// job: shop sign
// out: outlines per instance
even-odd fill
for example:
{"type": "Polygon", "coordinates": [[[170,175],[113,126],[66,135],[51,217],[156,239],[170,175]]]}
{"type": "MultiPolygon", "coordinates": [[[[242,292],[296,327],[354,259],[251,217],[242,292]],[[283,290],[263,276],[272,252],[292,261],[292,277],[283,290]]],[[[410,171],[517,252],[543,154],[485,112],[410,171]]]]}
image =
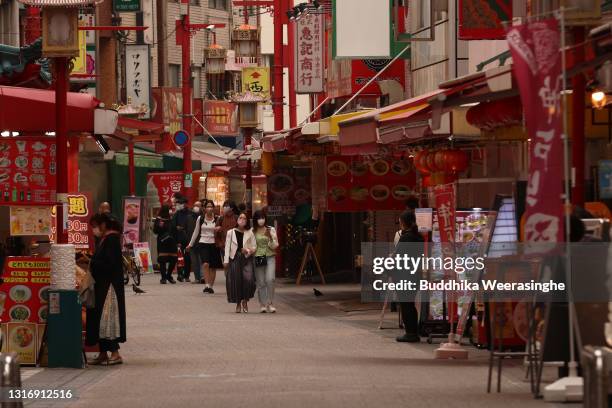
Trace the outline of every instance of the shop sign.
{"type": "MultiPolygon", "coordinates": [[[[147,206],[152,209],[156,208],[160,208],[162,204],[169,204],[173,195],[182,191],[183,187],[183,182],[184,176],[182,172],[164,172],[162,173],[148,173],[147,178],[147,206]]],[[[197,171],[192,173],[195,180],[199,180],[202,171],[197,171]]]]}
{"type": "Polygon", "coordinates": [[[452,183],[434,186],[433,191],[436,208],[438,227],[440,238],[440,242],[445,243],[455,243],[456,219],[456,210],[455,187],[456,186],[452,183]]]}
{"type": "Polygon", "coordinates": [[[10,236],[34,236],[47,235],[51,234],[52,228],[51,206],[10,206],[10,236]]]}
{"type": "MultiPolygon", "coordinates": [[[[94,238],[92,230],[89,227],[89,221],[94,213],[93,204],[90,193],[85,192],[83,193],[72,193],[67,195],[68,205],[67,223],[68,225],[68,242],[74,245],[77,250],[94,250],[94,238]]],[[[55,243],[56,225],[56,208],[52,206],[51,215],[51,228],[50,241],[55,243]]]]}
{"type": "Polygon", "coordinates": [[[563,209],[561,199],[562,195],[563,165],[562,139],[561,90],[560,37],[557,19],[548,19],[511,27],[506,35],[514,62],[513,67],[523,105],[526,125],[531,142],[530,147],[530,163],[525,215],[525,241],[532,243],[549,244],[554,248],[554,243],[563,241],[563,209]]]}
{"type": "Polygon", "coordinates": [[[237,105],[233,103],[222,101],[205,100],[203,104],[203,123],[207,130],[213,135],[232,136],[237,136],[239,132],[237,117],[237,105]]]}
{"type": "Polygon", "coordinates": [[[123,224],[124,244],[131,244],[140,242],[144,215],[144,199],[141,197],[123,197],[123,209],[124,219],[123,224]]]}
{"type": "Polygon", "coordinates": [[[418,231],[422,233],[427,232],[431,232],[433,224],[433,208],[417,208],[415,210],[416,222],[418,227],[418,231]]]}
{"type": "Polygon", "coordinates": [[[75,57],[73,67],[71,73],[79,74],[83,74],[87,73],[87,58],[86,39],[86,35],[87,31],[79,31],[78,36],[79,46],[78,44],[79,51],[77,56],[75,57]]]}
{"type": "MultiPolygon", "coordinates": [[[[391,62],[387,59],[365,59],[361,60],[353,60],[351,70],[351,78],[352,94],[358,91],[365,85],[386,66],[391,62]]],[[[381,74],[377,77],[376,81],[365,88],[362,92],[369,95],[381,95],[381,91],[377,82],[384,81],[395,81],[405,91],[405,84],[406,60],[399,59],[394,62],[381,74]]]]}
{"type": "Polygon", "coordinates": [[[115,12],[136,12],[140,11],[140,0],[113,0],[113,8],[115,12]]]}
{"type": "Polygon", "coordinates": [[[295,22],[296,27],[294,39],[295,49],[294,54],[295,68],[295,81],[297,93],[316,93],[323,92],[324,88],[323,84],[324,72],[324,49],[323,45],[324,37],[324,14],[308,14],[295,22]]]}
{"type": "Polygon", "coordinates": [[[56,150],[54,138],[18,137],[0,139],[0,191],[2,191],[2,204],[31,202],[36,203],[55,202],[56,179],[56,150]]]}
{"type": "Polygon", "coordinates": [[[148,44],[127,44],[125,50],[126,72],[126,90],[127,96],[131,101],[131,105],[138,108],[142,106],[146,106],[146,111],[143,118],[147,119],[150,117],[151,89],[150,49],[148,44]]]}
{"type": "Polygon", "coordinates": [[[251,67],[242,69],[242,92],[248,92],[262,94],[266,98],[270,98],[270,69],[267,67],[251,67]]]}
{"type": "Polygon", "coordinates": [[[404,210],[406,199],[415,194],[416,174],[411,162],[407,159],[379,159],[367,162],[360,157],[348,156],[328,156],[326,161],[327,207],[328,211],[349,212],[368,210],[404,210]]]}
{"type": "MultiPolygon", "coordinates": [[[[134,159],[135,167],[143,168],[147,168],[158,169],[163,168],[163,157],[159,156],[134,155],[134,159]]],[[[115,153],[115,164],[122,166],[128,166],[129,162],[129,155],[126,153],[115,153]]]]}
{"type": "Polygon", "coordinates": [[[182,128],[182,95],[181,88],[173,88],[161,87],[152,89],[153,104],[151,111],[152,120],[157,123],[162,123],[167,126],[167,130],[171,135],[182,128]]]}
{"type": "Polygon", "coordinates": [[[512,0],[459,0],[459,39],[464,40],[483,40],[487,39],[492,40],[503,39],[505,34],[503,24],[503,22],[512,20],[512,0]]]}
{"type": "Polygon", "coordinates": [[[154,273],[153,266],[150,249],[148,242],[144,242],[140,243],[133,243],[134,253],[135,257],[137,266],[141,268],[142,273],[154,273]]]}
{"type": "Polygon", "coordinates": [[[0,290],[0,318],[4,342],[6,346],[6,351],[17,353],[22,364],[36,364],[39,340],[43,334],[45,325],[47,320],[50,283],[50,258],[28,257],[8,257],[5,262],[4,267],[2,288],[0,290]]]}
{"type": "Polygon", "coordinates": [[[291,215],[295,214],[296,206],[305,204],[311,200],[311,171],[301,171],[291,168],[278,168],[271,176],[267,178],[268,208],[270,215],[286,214],[291,215]]]}

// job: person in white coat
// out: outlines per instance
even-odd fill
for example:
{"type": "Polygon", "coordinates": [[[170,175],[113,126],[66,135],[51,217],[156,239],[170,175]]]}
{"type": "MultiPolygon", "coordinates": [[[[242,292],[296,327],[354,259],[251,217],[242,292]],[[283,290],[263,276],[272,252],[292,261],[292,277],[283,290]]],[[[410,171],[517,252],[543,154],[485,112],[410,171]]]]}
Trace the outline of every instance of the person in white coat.
{"type": "Polygon", "coordinates": [[[274,228],[267,225],[265,214],[261,211],[255,211],[253,218],[253,232],[255,236],[257,247],[254,256],[255,276],[261,313],[275,313],[276,309],[273,304],[276,267],[275,251],[279,246],[276,232],[274,228]]]}
{"type": "Polygon", "coordinates": [[[236,227],[231,229],[227,232],[223,262],[227,271],[226,280],[226,284],[228,303],[236,303],[236,313],[244,312],[248,314],[248,301],[254,296],[255,288],[253,261],[253,256],[256,251],[257,246],[255,236],[252,231],[246,213],[242,212],[238,217],[236,227]]]}

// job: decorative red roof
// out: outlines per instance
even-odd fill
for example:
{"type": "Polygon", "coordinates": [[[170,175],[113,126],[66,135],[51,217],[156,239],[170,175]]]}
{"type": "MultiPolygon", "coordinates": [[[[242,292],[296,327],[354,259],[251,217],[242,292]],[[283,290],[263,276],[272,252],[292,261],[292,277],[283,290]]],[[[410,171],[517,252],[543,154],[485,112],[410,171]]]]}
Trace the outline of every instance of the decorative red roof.
{"type": "Polygon", "coordinates": [[[80,7],[92,5],[96,4],[100,4],[103,0],[17,0],[26,5],[36,7],[80,7]]]}

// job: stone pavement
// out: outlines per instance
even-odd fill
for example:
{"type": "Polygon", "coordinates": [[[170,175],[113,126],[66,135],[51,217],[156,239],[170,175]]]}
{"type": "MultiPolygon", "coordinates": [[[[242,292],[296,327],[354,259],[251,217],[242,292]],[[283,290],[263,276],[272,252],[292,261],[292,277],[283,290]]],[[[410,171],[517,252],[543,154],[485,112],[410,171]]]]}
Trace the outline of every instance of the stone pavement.
{"type": "MultiPolygon", "coordinates": [[[[399,330],[376,330],[379,308],[344,301],[357,291],[356,285],[317,286],[325,295],[316,299],[310,286],[278,285],[276,314],[258,314],[257,301],[250,302],[250,314],[235,314],[233,305],[227,304],[222,276],[215,286],[217,294],[204,296],[200,284],[159,285],[157,276],[145,276],[142,286],[148,293],[137,296],[127,290],[128,324],[128,340],[121,349],[125,365],[110,367],[91,367],[82,370],[66,369],[23,369],[26,387],[71,388],[79,397],[72,402],[26,401],[26,407],[227,407],[272,408],[323,407],[516,407],[525,408],[554,406],[532,398],[521,368],[515,363],[504,372],[501,394],[486,394],[487,354],[470,346],[470,359],[466,361],[441,361],[432,359],[434,344],[397,344],[393,339],[399,330]]],[[[393,327],[398,315],[390,313],[386,326],[393,327]]]]}

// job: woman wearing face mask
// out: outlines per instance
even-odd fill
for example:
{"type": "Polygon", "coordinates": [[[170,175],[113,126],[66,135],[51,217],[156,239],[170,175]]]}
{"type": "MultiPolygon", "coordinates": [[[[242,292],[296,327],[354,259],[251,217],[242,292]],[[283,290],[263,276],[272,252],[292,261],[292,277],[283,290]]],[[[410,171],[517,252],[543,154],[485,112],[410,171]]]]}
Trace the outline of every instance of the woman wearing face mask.
{"type": "Polygon", "coordinates": [[[248,313],[248,301],[254,296],[255,288],[252,257],[258,247],[253,233],[250,228],[246,213],[241,213],[238,218],[236,227],[231,229],[227,232],[225,248],[224,262],[227,272],[226,287],[227,291],[228,303],[236,303],[236,313],[244,312],[248,313]]]}
{"type": "Polygon", "coordinates": [[[236,226],[237,220],[239,213],[238,209],[234,201],[228,200],[223,203],[222,211],[222,215],[218,218],[217,222],[217,226],[221,227],[218,231],[215,240],[216,244],[219,249],[221,254],[221,258],[224,258],[224,254],[227,232],[236,226]]]}
{"type": "Polygon", "coordinates": [[[254,255],[255,275],[260,305],[260,313],[275,313],[276,309],[273,305],[275,274],[275,251],[278,247],[278,241],[275,229],[266,225],[266,217],[263,211],[255,211],[253,218],[254,222],[253,231],[256,239],[257,247],[254,255]]]}
{"type": "Polygon", "coordinates": [[[204,273],[204,278],[206,283],[203,292],[213,294],[214,292],[213,287],[216,276],[216,269],[222,267],[220,254],[215,244],[215,233],[221,228],[217,226],[217,221],[214,212],[215,207],[212,200],[204,200],[204,214],[197,219],[196,226],[194,230],[189,244],[187,248],[190,252],[197,242],[197,250],[204,273]]]}
{"type": "MultiPolygon", "coordinates": [[[[195,251],[185,251],[186,259],[189,258],[190,262],[191,270],[193,270],[195,280],[194,281],[195,284],[204,283],[204,280],[201,274],[201,266],[199,258],[199,254],[195,251]]],[[[197,225],[197,219],[203,214],[202,207],[202,202],[206,200],[204,199],[195,202],[192,208],[191,217],[187,233],[190,240],[197,225]]],[[[187,275],[187,281],[189,281],[189,277],[187,275]]]]}
{"type": "Polygon", "coordinates": [[[119,343],[126,342],[126,319],[121,240],[121,224],[108,214],[96,214],[91,218],[90,223],[95,236],[100,238],[100,242],[93,255],[90,262],[90,270],[94,280],[95,304],[93,308],[87,309],[86,328],[86,344],[90,346],[99,345],[100,352],[96,359],[88,363],[94,365],[113,365],[122,363],[122,359],[119,353],[119,343]]]}
{"type": "Polygon", "coordinates": [[[172,273],[177,263],[177,243],[172,233],[170,214],[170,205],[162,205],[154,222],[153,232],[157,235],[157,240],[158,262],[160,266],[160,273],[161,275],[160,284],[165,284],[169,282],[175,285],[176,281],[172,277],[172,273]]]}

